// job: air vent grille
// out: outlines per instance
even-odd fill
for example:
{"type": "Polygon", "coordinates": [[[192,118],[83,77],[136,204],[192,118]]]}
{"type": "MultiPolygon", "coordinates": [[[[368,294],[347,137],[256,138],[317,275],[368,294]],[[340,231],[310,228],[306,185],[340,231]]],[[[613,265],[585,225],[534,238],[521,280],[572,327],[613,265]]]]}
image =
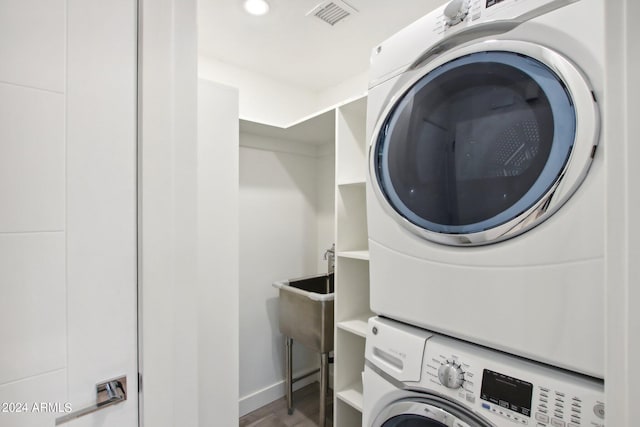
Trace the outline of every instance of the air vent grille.
{"type": "Polygon", "coordinates": [[[358,11],[343,1],[325,1],[314,8],[306,15],[312,15],[327,23],[332,26],[358,11]]]}

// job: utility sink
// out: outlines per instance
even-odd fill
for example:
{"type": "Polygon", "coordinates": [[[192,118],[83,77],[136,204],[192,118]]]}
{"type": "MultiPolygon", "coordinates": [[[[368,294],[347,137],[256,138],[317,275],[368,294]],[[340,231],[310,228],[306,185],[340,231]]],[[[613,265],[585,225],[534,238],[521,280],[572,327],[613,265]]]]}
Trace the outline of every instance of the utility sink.
{"type": "Polygon", "coordinates": [[[320,353],[327,353],[334,350],[334,274],[323,274],[313,276],[286,280],[273,283],[273,286],[279,289],[279,326],[282,334],[320,353]]]}

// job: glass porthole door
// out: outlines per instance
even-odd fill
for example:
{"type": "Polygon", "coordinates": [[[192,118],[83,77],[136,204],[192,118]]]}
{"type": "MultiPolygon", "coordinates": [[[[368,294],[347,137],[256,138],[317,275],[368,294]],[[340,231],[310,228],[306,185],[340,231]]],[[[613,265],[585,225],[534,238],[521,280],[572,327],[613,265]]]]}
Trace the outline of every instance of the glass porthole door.
{"type": "Polygon", "coordinates": [[[428,395],[424,397],[418,397],[414,399],[404,399],[392,403],[381,411],[372,423],[372,427],[491,427],[490,423],[463,407],[444,399],[428,395]]]}
{"type": "Polygon", "coordinates": [[[408,414],[410,415],[400,415],[386,421],[381,427],[447,427],[447,426],[439,422],[417,415],[408,414]]]}
{"type": "Polygon", "coordinates": [[[415,76],[398,91],[399,95],[390,103],[378,122],[372,143],[370,171],[377,194],[389,213],[405,226],[428,240],[451,245],[481,245],[504,240],[532,228],[559,208],[582,182],[590,164],[598,136],[598,116],[591,90],[579,71],[568,61],[553,51],[528,42],[484,42],[446,55],[437,62],[414,71],[415,76]]]}

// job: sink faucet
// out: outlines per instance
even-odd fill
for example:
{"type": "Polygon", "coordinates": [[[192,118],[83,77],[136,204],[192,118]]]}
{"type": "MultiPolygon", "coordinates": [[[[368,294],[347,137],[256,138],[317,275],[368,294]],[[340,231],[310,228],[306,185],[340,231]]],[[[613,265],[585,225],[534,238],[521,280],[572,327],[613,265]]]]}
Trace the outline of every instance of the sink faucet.
{"type": "Polygon", "coordinates": [[[334,273],[335,269],[335,243],[333,243],[331,248],[326,250],[323,258],[328,261],[328,274],[330,274],[334,273]]]}

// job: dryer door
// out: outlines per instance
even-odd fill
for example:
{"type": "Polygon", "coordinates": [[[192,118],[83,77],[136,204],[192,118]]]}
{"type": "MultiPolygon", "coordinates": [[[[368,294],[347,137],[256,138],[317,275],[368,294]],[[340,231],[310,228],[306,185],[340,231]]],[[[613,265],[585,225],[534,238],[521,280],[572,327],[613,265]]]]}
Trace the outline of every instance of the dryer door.
{"type": "Polygon", "coordinates": [[[513,237],[535,226],[547,218],[567,200],[583,180],[593,157],[598,139],[599,119],[593,92],[580,71],[570,62],[554,51],[531,43],[512,41],[490,41],[451,51],[405,75],[406,84],[398,88],[376,125],[370,151],[370,167],[371,181],[380,201],[391,215],[404,226],[428,240],[451,245],[479,245],[493,243],[513,237]]]}
{"type": "Polygon", "coordinates": [[[471,412],[462,407],[449,402],[442,401],[438,403],[429,398],[421,399],[420,398],[413,400],[408,399],[398,401],[388,406],[377,416],[371,427],[493,427],[490,423],[478,417],[471,412]]]}

